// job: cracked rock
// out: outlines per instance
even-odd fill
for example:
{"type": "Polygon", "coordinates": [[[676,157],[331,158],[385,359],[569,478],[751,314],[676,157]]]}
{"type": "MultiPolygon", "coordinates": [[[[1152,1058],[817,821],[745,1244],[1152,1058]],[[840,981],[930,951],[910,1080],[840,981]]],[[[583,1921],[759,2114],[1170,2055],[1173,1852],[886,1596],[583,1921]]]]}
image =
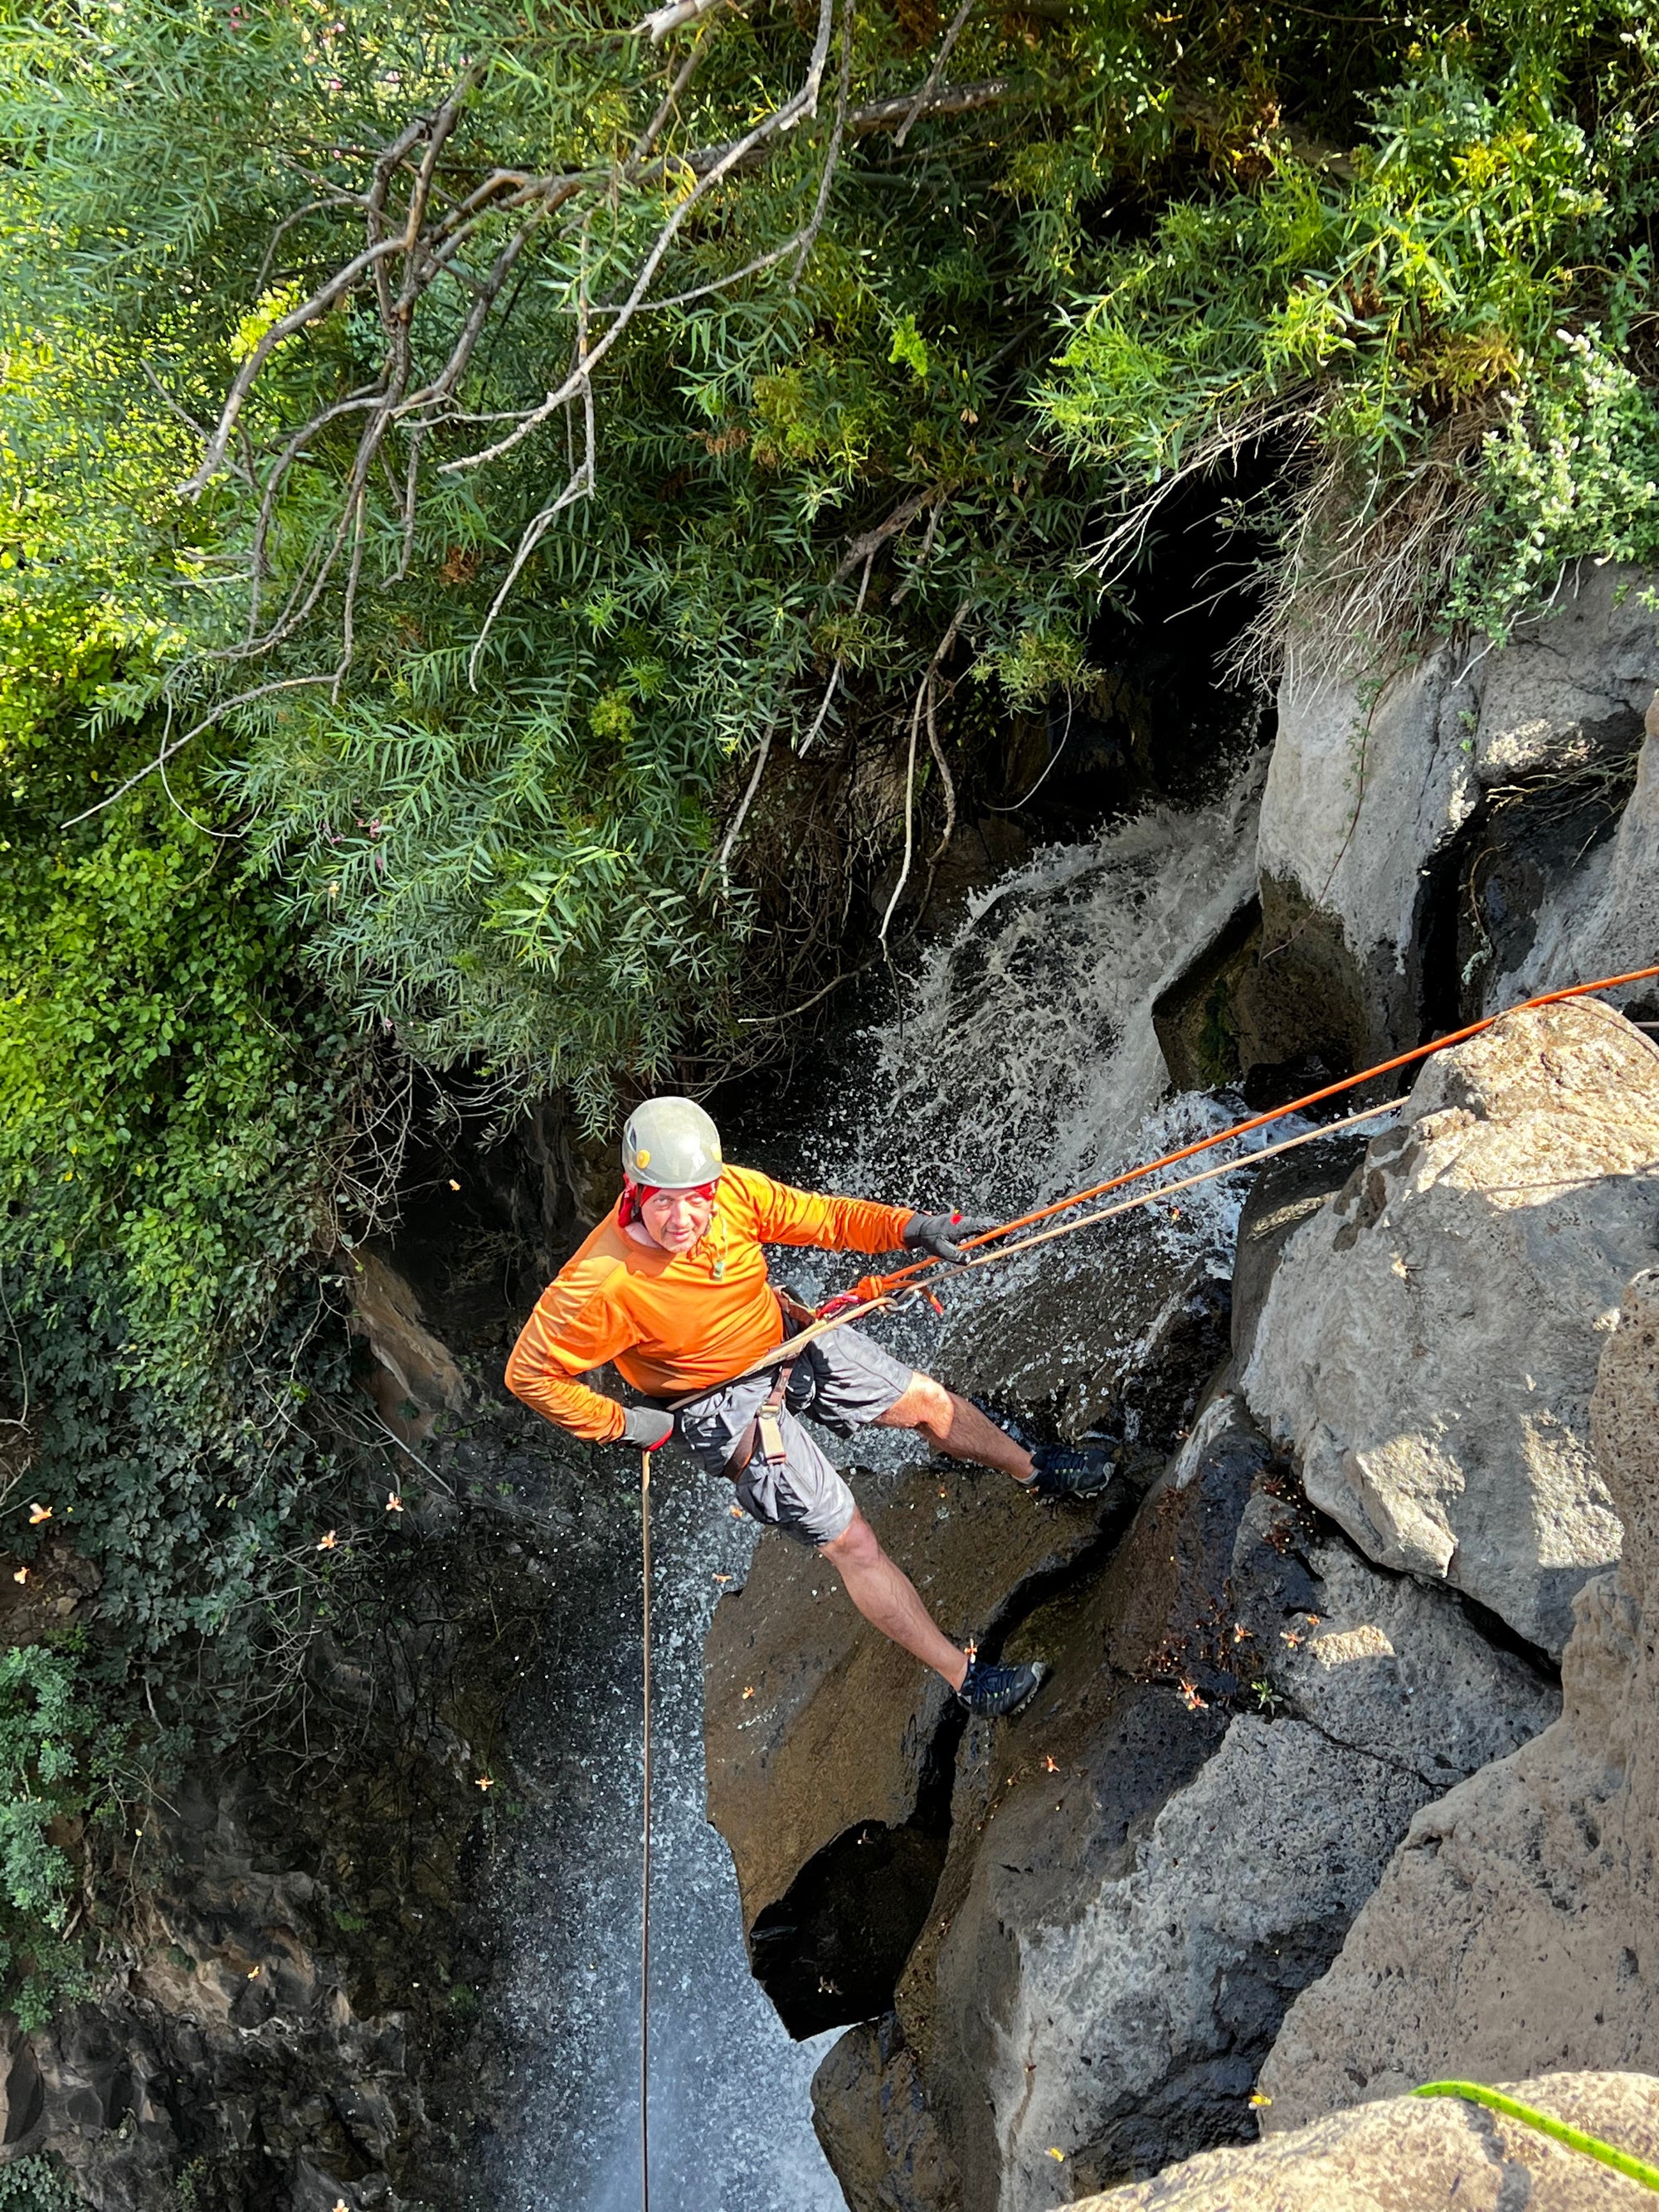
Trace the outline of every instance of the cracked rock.
{"type": "Polygon", "coordinates": [[[1597,1359],[1626,1281],[1659,1253],[1659,1048],[1609,1009],[1583,1000],[1510,1016],[1488,1032],[1429,1061],[1418,1079],[1398,1128],[1374,1140],[1346,1186],[1290,1237],[1275,1273],[1242,1383],[1254,1413],[1298,1460],[1309,1497],[1377,1564],[1450,1584],[1492,1609],[1520,1636],[1559,1657],[1570,1631],[1574,1594],[1619,1557],[1620,1522],[1589,1450],[1589,1407],[1597,1359]]]}

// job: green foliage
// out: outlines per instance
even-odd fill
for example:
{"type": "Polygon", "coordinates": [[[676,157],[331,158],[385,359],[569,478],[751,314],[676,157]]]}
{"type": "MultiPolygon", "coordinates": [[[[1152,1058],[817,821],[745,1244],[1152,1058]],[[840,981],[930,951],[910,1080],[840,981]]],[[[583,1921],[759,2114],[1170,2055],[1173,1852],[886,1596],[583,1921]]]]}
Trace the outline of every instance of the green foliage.
{"type": "MultiPolygon", "coordinates": [[[[222,1735],[250,1680],[282,1669],[331,1595],[310,1534],[349,1425],[338,1303],[318,1266],[338,1244],[377,1054],[400,1050],[511,1103],[562,1084],[604,1124],[619,1082],[659,1079],[690,1044],[705,1070],[751,1030],[771,915],[848,911],[904,830],[902,776],[866,773],[872,749],[902,750],[919,696],[957,757],[1001,714],[1086,690],[1103,577],[1143,557],[1166,490],[1194,474],[1243,501],[1240,456],[1267,493],[1237,515],[1276,534],[1268,616],[1362,663],[1449,619],[1503,635],[1576,558],[1656,559],[1655,28],[1638,0],[1508,0],[1325,12],[1226,0],[970,12],[942,80],[980,91],[899,126],[940,58],[907,10],[720,9],[651,44],[620,0],[374,8],[365,0],[87,0],[0,22],[0,1248],[11,1404],[28,1424],[34,1482],[102,1572],[100,1637],[83,1663],[110,1697],[143,1680],[172,1726],[183,1655],[222,1735]],[[848,883],[824,897],[814,836],[791,807],[840,791],[848,883]],[[247,387],[220,468],[192,479],[228,391],[247,387]],[[775,120],[818,67],[817,98],[726,168],[717,154],[775,120]],[[547,406],[574,362],[592,387],[547,406]],[[760,747],[769,780],[738,823],[760,747]]],[[[42,1930],[54,1909],[50,1857],[21,1887],[42,1930]]],[[[938,807],[931,743],[916,793],[938,807]]]]}
{"type": "Polygon", "coordinates": [[[196,581],[169,521],[163,474],[184,465],[188,439],[111,399],[111,356],[72,331],[62,345],[31,341],[9,353],[0,478],[0,1401],[10,1454],[0,1502],[0,1544],[15,1559],[39,1556],[26,1500],[51,1504],[51,1534],[97,1564],[101,1578],[97,1638],[77,1656],[33,1647],[0,1653],[0,1969],[4,2002],[31,2027],[85,1984],[78,1942],[62,1938],[72,1868],[52,1827],[136,1795],[197,1727],[227,1739],[254,1683],[290,1664],[319,1600],[291,1523],[330,1473],[346,1355],[333,1297],[313,1266],[335,1244],[341,1176],[366,1088],[364,1055],[314,992],[296,988],[294,933],[276,895],[252,877],[205,759],[189,753],[117,805],[67,829],[64,821],[154,758],[168,726],[149,706],[187,635],[173,624],[196,581]]]}
{"type": "MultiPolygon", "coordinates": [[[[1172,473],[1259,434],[1312,445],[1317,499],[1292,504],[1285,532],[1303,563],[1307,627],[1329,618],[1320,594],[1322,538],[1373,519],[1360,559],[1387,567],[1389,534],[1416,537],[1394,599],[1376,607],[1382,631],[1472,620],[1498,635],[1548,592],[1565,562],[1580,556],[1649,558],[1659,398],[1631,354],[1632,334],[1659,307],[1646,232],[1659,192],[1654,127],[1655,36],[1644,9],[1609,3],[1530,18],[1519,53],[1460,28],[1403,57],[1401,81],[1377,91],[1365,140],[1339,161],[1280,137],[1257,189],[1184,198],[1163,211],[1151,242],[1118,249],[1042,397],[1045,415],[1074,455],[1102,470],[1111,502],[1133,515],[1172,473]],[[1435,501],[1444,523],[1437,538],[1421,514],[1435,501]]],[[[1363,653],[1378,641],[1361,631],[1344,641],[1363,653]]]]}
{"type": "Polygon", "coordinates": [[[1541,603],[1566,562],[1581,558],[1659,563],[1659,406],[1653,391],[1608,344],[1601,327],[1592,325],[1570,335],[1571,356],[1548,384],[1511,399],[1502,423],[1486,434],[1481,507],[1468,532],[1446,613],[1502,635],[1516,616],[1541,603]]]}
{"type": "Polygon", "coordinates": [[[0,1650],[0,1983],[25,2030],[42,2025],[60,1997],[82,1986],[78,1954],[62,1940],[70,1901],[73,1870],[68,1856],[48,1834],[52,1824],[82,1810],[87,1800],[82,1755],[92,1723],[79,1692],[76,1666],[71,1655],[34,1646],[0,1650]]]}
{"type": "Polygon", "coordinates": [[[0,2166],[0,2212],[77,2212],[83,2202],[70,2179],[52,2158],[33,2154],[0,2166]]]}

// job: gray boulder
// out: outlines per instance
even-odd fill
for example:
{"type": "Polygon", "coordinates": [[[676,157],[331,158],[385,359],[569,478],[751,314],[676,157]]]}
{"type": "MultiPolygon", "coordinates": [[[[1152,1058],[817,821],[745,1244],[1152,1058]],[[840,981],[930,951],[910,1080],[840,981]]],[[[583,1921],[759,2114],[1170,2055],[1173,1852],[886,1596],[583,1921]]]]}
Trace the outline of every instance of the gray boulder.
{"type": "MultiPolygon", "coordinates": [[[[1186,2161],[1143,2185],[1082,2201],[1083,2212],[1437,2212],[1448,2205],[1468,2212],[1638,2212],[1652,2197],[1642,2186],[1526,2124],[1462,2099],[1405,2097],[1327,2118],[1249,2148],[1213,2150],[1186,2161]]],[[[1516,2100],[1651,2162],[1659,2160],[1659,2082],[1641,2074],[1562,2072],[1502,2086],[1516,2100]]]]}
{"type": "MultiPolygon", "coordinates": [[[[1644,573],[1612,566],[1575,572],[1550,613],[1498,651],[1450,641],[1395,678],[1369,708],[1352,679],[1291,667],[1279,688],[1278,736],[1261,807],[1259,858],[1265,945],[1279,950],[1252,981],[1253,996],[1276,1002],[1288,1033],[1308,1040],[1310,1024],[1331,1027],[1358,1066],[1414,1042],[1424,985],[1425,922],[1437,891],[1433,865],[1474,813],[1486,791],[1630,742],[1659,681],[1659,624],[1644,600],[1644,573]]],[[[1256,1023],[1271,1029],[1271,1010],[1261,1006],[1256,1023]]],[[[1577,975],[1601,972],[1578,959],[1577,975]]]]}
{"type": "Polygon", "coordinates": [[[1602,1358],[1591,1417],[1597,1461],[1626,1528],[1626,1547],[1619,1569],[1583,1589],[1565,1664],[1563,1717],[1519,1752],[1483,1770],[1419,1814],[1330,1972],[1291,2009],[1262,2078],[1274,2126],[1292,2126],[1312,2116],[1450,2071],[1486,2079],[1551,2064],[1659,2069],[1659,1965],[1653,1942],[1659,1891],[1659,1272],[1632,1281],[1602,1358]]]}
{"type": "Polygon", "coordinates": [[[1034,1707],[994,1735],[972,1730],[959,1753],[948,1860],[927,1924],[902,1977],[884,2060],[863,2029],[819,2078],[820,2130],[841,2168],[866,2177],[855,2204],[930,2203],[910,2196],[867,2197],[890,2133],[908,2145],[906,2171],[951,2175],[968,2212],[1035,2212],[1053,2200],[1059,2150],[1073,2187],[1116,2183],[1255,2125],[1249,2093],[1287,2005],[1331,1959],[1414,1812],[1451,1782],[1547,1725],[1557,1708],[1553,1686],[1518,1657],[1492,1647],[1449,1595],[1378,1571],[1299,1504],[1232,1395],[1212,1400],[1103,1577],[1035,1613],[1012,1646],[1044,1654],[1055,1670],[1034,1707]]]}
{"type": "Polygon", "coordinates": [[[1377,1564],[1449,1583],[1490,1607],[1522,1637],[1558,1656],[1566,1642],[1576,1591],[1619,1557],[1620,1521],[1589,1454],[1589,1408],[1597,1360],[1625,1282],[1659,1251],[1659,1049],[1616,1013],[1589,1000],[1517,1014],[1425,1064],[1397,1128],[1374,1140],[1346,1186],[1289,1238],[1269,1291],[1242,1382],[1253,1413],[1298,1460],[1309,1496],[1377,1564]]]}

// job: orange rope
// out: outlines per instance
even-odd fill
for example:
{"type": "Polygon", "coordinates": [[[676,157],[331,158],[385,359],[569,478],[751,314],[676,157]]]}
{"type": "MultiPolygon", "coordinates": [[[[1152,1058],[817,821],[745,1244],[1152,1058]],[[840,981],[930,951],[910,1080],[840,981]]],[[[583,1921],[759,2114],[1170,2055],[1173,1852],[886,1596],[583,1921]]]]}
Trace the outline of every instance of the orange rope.
{"type": "MultiPolygon", "coordinates": [[[[1396,1056],[1376,1066],[1121,1173],[1104,1182],[962,1241],[962,1249],[975,1249],[1112,1192],[1132,1182],[1189,1158],[1198,1153],[1269,1125],[1480,1034],[1510,1015],[1659,976],[1659,963],[1634,971],[1541,994],[1396,1056]]],[[[889,1274],[861,1278],[853,1294],[864,1303],[881,1298],[944,1262],[930,1258],[915,1261],[889,1274]]]]}

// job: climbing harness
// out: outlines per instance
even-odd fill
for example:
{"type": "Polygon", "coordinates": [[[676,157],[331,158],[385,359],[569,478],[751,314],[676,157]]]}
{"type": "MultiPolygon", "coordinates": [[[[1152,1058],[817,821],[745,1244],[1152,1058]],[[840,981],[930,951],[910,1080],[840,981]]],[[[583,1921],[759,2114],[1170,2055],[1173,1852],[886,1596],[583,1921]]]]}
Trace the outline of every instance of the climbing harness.
{"type": "Polygon", "coordinates": [[[651,1917],[652,1776],[651,1504],[651,1451],[641,1449],[641,1488],[642,1563],[643,1735],[642,1740],[642,1860],[640,2022],[640,2131],[641,2212],[649,2212],[649,1985],[651,1917]]]}
{"type": "Polygon", "coordinates": [[[1410,2094],[1419,2098],[1454,2096],[1480,2104],[1531,2127],[1547,2136],[1605,2165],[1649,2189],[1659,2192],[1659,2168],[1486,2085],[1447,2079],[1423,2085],[1410,2094]]]}
{"type": "MultiPolygon", "coordinates": [[[[787,1446],[781,1425],[788,1388],[800,1353],[791,1349],[781,1358],[769,1354],[766,1365],[776,1360],[776,1370],[766,1396],[726,1462],[723,1473],[735,1483],[748,1468],[757,1447],[765,1463],[781,1468],[787,1459],[787,1446]]],[[[772,1289],[787,1320],[811,1330],[817,1316],[787,1289],[774,1284],[772,1289]]],[[[694,1400],[680,1401],[672,1410],[677,1411],[694,1400]]]]}

